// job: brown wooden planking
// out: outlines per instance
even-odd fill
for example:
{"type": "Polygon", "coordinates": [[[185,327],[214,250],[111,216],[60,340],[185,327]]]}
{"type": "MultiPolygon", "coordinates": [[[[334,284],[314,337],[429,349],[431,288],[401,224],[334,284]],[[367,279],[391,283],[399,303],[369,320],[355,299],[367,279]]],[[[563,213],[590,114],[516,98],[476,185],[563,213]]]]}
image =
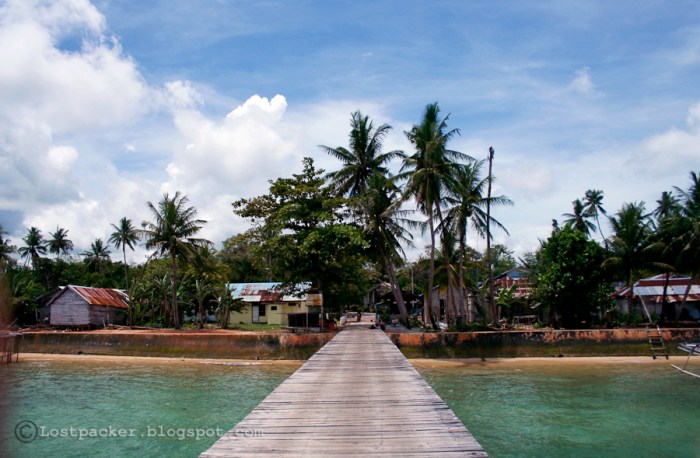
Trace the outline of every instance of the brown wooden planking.
{"type": "Polygon", "coordinates": [[[364,323],[353,323],[322,348],[257,406],[254,410],[200,457],[290,456],[313,457],[375,455],[403,457],[420,456],[483,457],[488,455],[459,420],[382,331],[368,329],[364,323]]]}

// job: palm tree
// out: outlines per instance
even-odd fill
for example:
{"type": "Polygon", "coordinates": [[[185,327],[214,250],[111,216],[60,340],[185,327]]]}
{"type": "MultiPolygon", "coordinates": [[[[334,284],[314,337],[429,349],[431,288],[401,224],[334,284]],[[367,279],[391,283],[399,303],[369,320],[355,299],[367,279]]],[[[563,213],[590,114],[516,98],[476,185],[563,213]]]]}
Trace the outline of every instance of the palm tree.
{"type": "Polygon", "coordinates": [[[593,217],[595,221],[602,239],[605,240],[605,236],[603,234],[599,219],[600,214],[607,215],[602,203],[604,195],[602,190],[587,190],[584,199],[584,215],[588,217],[593,217]]]}
{"type": "Polygon", "coordinates": [[[365,220],[364,232],[370,245],[370,249],[377,253],[378,259],[383,266],[389,279],[393,295],[403,321],[410,328],[410,321],[396,273],[396,266],[406,257],[401,245],[412,246],[412,236],[404,227],[415,227],[416,223],[406,218],[409,211],[399,209],[392,205],[400,196],[399,190],[392,180],[388,179],[377,171],[371,178],[370,187],[365,193],[362,204],[365,220]]]}
{"type": "Polygon", "coordinates": [[[409,325],[409,319],[395,270],[395,264],[403,258],[403,252],[400,245],[402,241],[410,242],[410,237],[400,225],[404,212],[390,207],[399,192],[389,177],[389,173],[385,165],[391,159],[405,156],[401,151],[382,152],[383,139],[392,127],[384,124],[375,129],[369,118],[358,111],[352,114],[349,149],[342,147],[332,148],[320,146],[327,153],[341,160],[343,164],[339,170],[328,174],[334,187],[339,194],[359,198],[358,215],[364,221],[365,231],[378,256],[380,262],[387,273],[394,297],[404,322],[409,325]]]}
{"type": "Polygon", "coordinates": [[[8,261],[12,259],[10,255],[15,249],[10,243],[10,239],[4,237],[9,234],[0,224],[0,262],[8,261]]]}
{"type": "Polygon", "coordinates": [[[434,329],[438,329],[434,317],[439,314],[439,310],[435,310],[432,299],[435,268],[435,247],[436,221],[442,221],[441,205],[446,189],[453,185],[455,171],[458,165],[455,161],[466,161],[469,157],[459,152],[447,149],[447,144],[451,138],[460,132],[456,129],[447,130],[448,115],[441,119],[439,107],[437,103],[427,105],[420,124],[414,125],[410,131],[404,132],[408,139],[414,146],[415,150],[414,154],[405,158],[398,178],[407,180],[402,197],[397,205],[412,197],[416,200],[417,207],[428,219],[431,243],[430,248],[430,261],[428,289],[425,295],[425,301],[426,307],[431,309],[429,316],[434,329]]]}
{"type": "Polygon", "coordinates": [[[396,150],[385,153],[381,152],[384,138],[391,129],[389,125],[383,124],[375,129],[368,116],[363,116],[361,112],[357,111],[351,115],[351,125],[349,149],[340,146],[336,148],[320,145],[321,149],[340,160],[343,164],[339,170],[328,174],[335,186],[337,192],[341,195],[358,196],[363,194],[368,189],[370,180],[375,173],[379,172],[386,176],[388,172],[384,164],[397,157],[404,157],[403,152],[396,150]]]}
{"type": "Polygon", "coordinates": [[[586,213],[584,205],[580,199],[577,199],[572,202],[573,206],[573,213],[564,213],[562,216],[566,217],[564,224],[572,227],[576,230],[583,233],[588,236],[591,231],[595,231],[595,225],[587,220],[588,215],[586,213]]]}
{"type": "Polygon", "coordinates": [[[92,242],[90,250],[82,253],[83,256],[85,256],[87,265],[95,265],[97,269],[98,273],[102,274],[102,266],[103,262],[110,260],[110,253],[109,246],[105,244],[102,240],[98,238],[93,242],[92,242]]]}
{"type": "Polygon", "coordinates": [[[25,263],[31,260],[33,268],[34,267],[39,258],[47,253],[47,248],[44,240],[43,235],[39,229],[35,227],[31,227],[28,231],[26,236],[23,239],[25,246],[18,249],[18,251],[21,257],[26,259],[25,263]]]}
{"type": "Polygon", "coordinates": [[[196,219],[196,208],[187,206],[189,200],[178,191],[172,197],[166,192],[156,207],[151,201],[147,203],[155,222],[145,222],[144,228],[140,233],[145,237],[147,249],[155,249],[157,254],[170,256],[171,262],[172,288],[172,297],[171,308],[173,324],[176,329],[181,328],[177,299],[177,269],[178,259],[183,259],[192,256],[196,248],[212,244],[207,240],[194,237],[207,221],[196,219]]]}
{"type": "Polygon", "coordinates": [[[47,242],[48,251],[54,254],[58,257],[60,257],[61,253],[66,254],[73,249],[74,246],[72,241],[68,239],[68,233],[69,231],[63,228],[57,227],[56,232],[50,234],[52,238],[47,242]]]}
{"type": "Polygon", "coordinates": [[[211,302],[215,302],[212,297],[218,289],[218,285],[225,284],[230,272],[229,268],[210,245],[206,245],[197,249],[191,265],[195,274],[194,302],[198,309],[198,319],[200,328],[204,328],[204,306],[208,298],[211,302]]]}
{"type": "Polygon", "coordinates": [[[481,177],[482,169],[486,160],[471,161],[456,170],[456,186],[452,193],[445,198],[449,207],[447,211],[445,221],[447,226],[456,233],[459,249],[458,277],[459,301],[459,315],[464,316],[465,312],[464,303],[464,265],[466,257],[467,239],[470,222],[472,227],[482,238],[486,237],[488,221],[508,233],[502,224],[488,214],[485,208],[487,204],[493,205],[513,205],[512,201],[504,195],[489,198],[484,195],[487,187],[488,177],[481,177]]]}
{"type": "Polygon", "coordinates": [[[626,203],[610,220],[613,233],[610,245],[612,253],[603,264],[604,268],[609,265],[619,267],[624,274],[627,285],[631,286],[636,279],[637,273],[647,262],[647,254],[646,249],[650,241],[649,238],[652,232],[652,222],[649,214],[645,213],[644,201],[639,203],[626,203]]]}
{"type": "MultiPolygon", "coordinates": [[[[691,183],[687,191],[677,187],[673,188],[680,194],[680,200],[677,210],[662,222],[661,230],[669,240],[669,251],[673,255],[676,268],[680,271],[686,271],[692,278],[700,274],[700,174],[691,171],[690,175],[691,183]]],[[[683,307],[687,299],[692,282],[689,282],[683,297],[683,307]]]]}
{"type": "Polygon", "coordinates": [[[662,194],[660,199],[656,201],[658,207],[654,210],[653,214],[657,221],[660,222],[665,219],[679,214],[681,207],[679,200],[673,193],[672,191],[664,191],[662,194]]]}
{"type": "Polygon", "coordinates": [[[115,231],[110,235],[109,242],[113,244],[117,249],[121,248],[123,252],[123,256],[125,280],[125,289],[129,290],[128,270],[125,251],[127,246],[133,251],[134,247],[138,240],[138,233],[136,228],[132,224],[132,220],[122,217],[117,225],[111,224],[115,231]]]}

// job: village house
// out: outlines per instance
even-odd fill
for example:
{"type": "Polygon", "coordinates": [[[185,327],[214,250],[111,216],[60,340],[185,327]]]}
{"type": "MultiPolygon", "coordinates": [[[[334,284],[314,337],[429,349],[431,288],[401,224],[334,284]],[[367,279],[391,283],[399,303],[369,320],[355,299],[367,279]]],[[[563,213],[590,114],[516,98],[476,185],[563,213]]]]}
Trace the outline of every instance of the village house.
{"type": "Polygon", "coordinates": [[[233,299],[242,301],[244,307],[240,312],[231,312],[230,323],[263,323],[286,326],[288,325],[287,315],[301,313],[320,312],[322,298],[320,294],[312,294],[308,293],[311,286],[309,283],[302,283],[292,286],[278,282],[268,283],[230,283],[226,285],[233,299]]]}
{"type": "Polygon", "coordinates": [[[662,274],[636,281],[632,287],[624,287],[618,290],[611,296],[621,313],[633,315],[653,315],[675,321],[691,321],[696,322],[700,321],[700,280],[694,279],[687,276],[662,274]],[[683,300],[687,291],[687,297],[684,305],[683,300]],[[664,311],[664,302],[667,306],[664,311]]]}
{"type": "Polygon", "coordinates": [[[53,326],[105,326],[109,324],[125,324],[128,310],[127,296],[124,290],[105,288],[98,288],[68,285],[52,292],[48,295],[46,302],[42,304],[44,309],[48,311],[49,324],[53,326]]]}

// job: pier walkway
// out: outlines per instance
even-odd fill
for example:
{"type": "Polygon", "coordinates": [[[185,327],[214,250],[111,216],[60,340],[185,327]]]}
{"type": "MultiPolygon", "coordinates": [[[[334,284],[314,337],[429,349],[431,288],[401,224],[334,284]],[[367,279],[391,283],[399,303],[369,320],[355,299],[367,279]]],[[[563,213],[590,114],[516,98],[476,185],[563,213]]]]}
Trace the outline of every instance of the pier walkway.
{"type": "Polygon", "coordinates": [[[401,457],[424,456],[459,457],[484,457],[486,453],[465,427],[382,331],[369,329],[369,323],[352,323],[331,340],[257,406],[254,410],[200,457],[287,456],[304,457],[353,456],[388,456],[401,457]]]}

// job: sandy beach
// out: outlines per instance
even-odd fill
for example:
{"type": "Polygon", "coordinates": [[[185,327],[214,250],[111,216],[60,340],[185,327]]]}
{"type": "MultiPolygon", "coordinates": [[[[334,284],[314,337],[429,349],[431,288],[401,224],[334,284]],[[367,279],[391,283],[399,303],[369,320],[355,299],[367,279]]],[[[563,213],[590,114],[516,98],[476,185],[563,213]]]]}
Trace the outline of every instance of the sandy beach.
{"type": "MultiPolygon", "coordinates": [[[[687,356],[670,356],[669,360],[662,358],[653,359],[648,356],[618,356],[616,357],[565,357],[561,358],[545,357],[523,358],[498,358],[482,360],[477,358],[463,359],[409,359],[413,366],[420,368],[426,368],[447,369],[465,367],[527,367],[548,365],[639,364],[657,365],[682,364],[686,362],[687,356]]],[[[104,363],[109,362],[150,365],[154,364],[173,365],[189,364],[194,365],[204,364],[240,366],[252,365],[300,366],[305,362],[301,360],[267,360],[190,358],[122,356],[84,354],[79,355],[73,354],[20,353],[19,357],[20,361],[39,362],[99,362],[104,363]]]]}
{"type": "Polygon", "coordinates": [[[683,364],[687,360],[687,356],[670,356],[668,360],[661,358],[653,359],[649,356],[615,356],[611,357],[564,357],[560,358],[550,357],[510,358],[498,358],[482,360],[477,358],[467,359],[409,359],[416,368],[450,369],[468,367],[524,367],[562,365],[590,365],[603,364],[607,365],[632,364],[662,365],[683,364]]]}
{"type": "Polygon", "coordinates": [[[204,364],[237,366],[258,365],[295,366],[301,366],[304,361],[298,360],[267,360],[233,359],[220,359],[157,357],[122,356],[84,354],[58,354],[36,353],[19,353],[19,362],[62,362],[71,363],[82,362],[109,363],[107,362],[152,365],[156,364],[169,365],[197,365],[204,364]]]}

